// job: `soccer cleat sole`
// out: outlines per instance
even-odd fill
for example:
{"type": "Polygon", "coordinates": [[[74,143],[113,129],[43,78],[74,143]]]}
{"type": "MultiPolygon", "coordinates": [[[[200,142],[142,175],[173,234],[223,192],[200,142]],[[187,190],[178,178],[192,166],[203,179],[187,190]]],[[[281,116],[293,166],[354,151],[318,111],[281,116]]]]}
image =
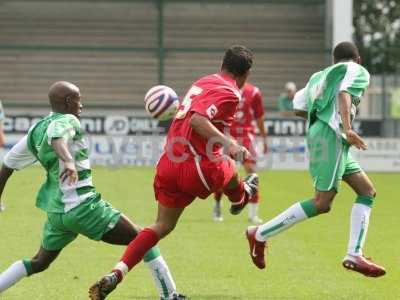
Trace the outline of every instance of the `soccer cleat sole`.
{"type": "Polygon", "coordinates": [[[110,275],[107,275],[101,279],[91,286],[89,290],[89,298],[92,300],[103,300],[115,289],[117,284],[114,283],[116,282],[110,281],[110,275]]]}
{"type": "Polygon", "coordinates": [[[106,297],[102,297],[101,292],[101,287],[100,282],[98,282],[91,287],[90,286],[89,293],[89,299],[92,300],[104,300],[105,298],[106,297]]]}
{"type": "Polygon", "coordinates": [[[343,267],[349,270],[358,272],[359,273],[367,277],[375,277],[375,278],[383,276],[387,273],[386,272],[384,269],[378,269],[375,271],[370,271],[366,270],[358,265],[358,264],[350,260],[346,260],[342,262],[343,267]]]}

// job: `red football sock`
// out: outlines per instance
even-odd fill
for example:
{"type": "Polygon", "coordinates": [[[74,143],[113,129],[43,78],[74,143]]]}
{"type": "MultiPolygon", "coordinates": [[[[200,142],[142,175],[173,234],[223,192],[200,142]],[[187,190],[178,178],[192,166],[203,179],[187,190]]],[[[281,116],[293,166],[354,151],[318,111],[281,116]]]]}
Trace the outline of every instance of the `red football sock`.
{"type": "Polygon", "coordinates": [[[243,200],[244,200],[246,195],[245,194],[244,184],[243,181],[240,181],[239,185],[233,188],[229,189],[224,189],[224,194],[228,197],[229,201],[233,203],[238,204],[243,200]]]}
{"type": "Polygon", "coordinates": [[[131,241],[127,247],[121,259],[121,261],[125,263],[128,267],[130,271],[135,265],[141,261],[144,256],[150,249],[156,245],[159,240],[159,238],[155,232],[152,229],[146,228],[139,232],[139,233],[134,240],[131,241]]]}

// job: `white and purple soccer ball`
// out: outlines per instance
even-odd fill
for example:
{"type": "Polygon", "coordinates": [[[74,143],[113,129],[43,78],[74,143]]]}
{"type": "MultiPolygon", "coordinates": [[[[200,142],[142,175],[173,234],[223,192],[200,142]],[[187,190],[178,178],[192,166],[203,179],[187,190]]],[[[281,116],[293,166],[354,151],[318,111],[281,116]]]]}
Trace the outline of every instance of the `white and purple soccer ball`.
{"type": "Polygon", "coordinates": [[[163,121],[168,120],[174,117],[180,105],[178,97],[175,91],[171,88],[167,86],[163,85],[158,85],[149,89],[144,98],[146,111],[154,118],[163,121]]]}

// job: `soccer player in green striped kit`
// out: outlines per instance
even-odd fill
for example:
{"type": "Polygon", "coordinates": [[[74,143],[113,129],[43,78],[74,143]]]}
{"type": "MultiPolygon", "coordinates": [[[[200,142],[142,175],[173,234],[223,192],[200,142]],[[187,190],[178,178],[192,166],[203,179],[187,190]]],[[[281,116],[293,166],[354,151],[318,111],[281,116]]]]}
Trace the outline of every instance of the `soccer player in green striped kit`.
{"type": "MultiPolygon", "coordinates": [[[[47,213],[47,219],[44,225],[41,247],[35,256],[31,259],[20,260],[11,265],[7,270],[0,274],[0,294],[23,278],[44,271],[56,259],[61,251],[80,234],[96,241],[101,240],[109,244],[126,245],[137,236],[139,228],[126,217],[103,200],[92,184],[92,174],[88,154],[88,149],[80,123],[78,118],[82,110],[81,95],[78,87],[68,82],[57,82],[50,87],[49,98],[52,112],[33,126],[27,135],[16,144],[5,157],[3,165],[0,171],[0,197],[8,179],[12,174],[14,170],[20,170],[38,161],[47,172],[47,179],[38,193],[36,205],[47,213]]],[[[149,267],[162,300],[182,300],[187,298],[177,293],[176,286],[168,268],[157,247],[153,247],[143,259],[149,267]]]]}
{"type": "Polygon", "coordinates": [[[339,189],[340,180],[345,181],[356,193],[355,203],[352,208],[351,215],[350,236],[346,254],[342,263],[344,267],[371,277],[380,277],[386,273],[385,269],[363,255],[363,250],[369,223],[370,212],[375,200],[376,192],[369,178],[349,153],[349,148],[353,146],[361,150],[366,150],[367,146],[359,135],[353,131],[351,122],[361,97],[369,84],[369,72],[360,65],[360,57],[357,47],[351,42],[342,42],[337,45],[333,52],[334,65],[312,75],[305,88],[297,93],[294,100],[294,107],[297,115],[304,117],[308,120],[308,131],[306,139],[310,155],[309,170],[314,183],[315,191],[314,197],[296,203],[274,218],[262,225],[248,227],[246,233],[250,248],[250,255],[255,265],[260,269],[265,268],[264,250],[268,239],[302,221],[330,211],[332,203],[339,189]]]}

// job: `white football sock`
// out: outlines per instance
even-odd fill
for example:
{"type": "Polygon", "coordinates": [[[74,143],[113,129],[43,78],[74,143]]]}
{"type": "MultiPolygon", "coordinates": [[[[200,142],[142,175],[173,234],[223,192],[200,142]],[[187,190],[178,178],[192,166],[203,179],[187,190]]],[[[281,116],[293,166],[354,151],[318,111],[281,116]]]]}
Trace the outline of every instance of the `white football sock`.
{"type": "Polygon", "coordinates": [[[354,203],[352,208],[351,215],[350,234],[348,246],[347,253],[355,256],[363,254],[362,250],[366,239],[366,234],[367,234],[371,209],[369,206],[359,203],[354,203]]]}
{"type": "Polygon", "coordinates": [[[167,264],[161,255],[156,258],[145,264],[149,267],[156,285],[159,291],[161,297],[167,299],[172,294],[176,292],[176,285],[173,279],[167,264]]]}
{"type": "Polygon", "coordinates": [[[259,241],[265,241],[269,238],[289,228],[293,225],[299,222],[308,218],[306,213],[299,202],[293,205],[283,212],[263,225],[260,225],[256,233],[256,239],[259,241]]]}
{"type": "Polygon", "coordinates": [[[248,203],[248,217],[250,220],[257,216],[258,214],[258,210],[259,204],[257,203],[248,203]]]}
{"type": "Polygon", "coordinates": [[[0,293],[6,290],[19,281],[23,278],[27,276],[27,271],[22,261],[18,261],[13,264],[6,270],[2,273],[0,275],[0,293]]]}
{"type": "Polygon", "coordinates": [[[118,262],[117,265],[113,268],[115,269],[121,271],[123,277],[125,277],[129,271],[129,269],[127,265],[122,261],[118,262]]]}

